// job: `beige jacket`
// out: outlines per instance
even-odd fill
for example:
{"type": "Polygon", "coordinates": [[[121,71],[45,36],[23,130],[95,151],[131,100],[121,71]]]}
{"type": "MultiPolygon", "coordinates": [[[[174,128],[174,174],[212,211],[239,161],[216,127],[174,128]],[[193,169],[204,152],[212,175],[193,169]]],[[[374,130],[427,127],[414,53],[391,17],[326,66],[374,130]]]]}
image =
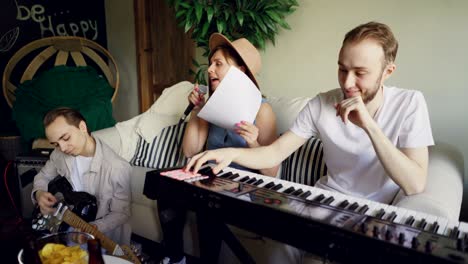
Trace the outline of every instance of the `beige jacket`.
{"type": "MultiPolygon", "coordinates": [[[[83,183],[84,191],[96,197],[98,205],[96,220],[91,223],[96,225],[100,231],[104,233],[117,243],[129,245],[131,233],[131,228],[129,222],[131,214],[131,194],[130,177],[131,167],[129,163],[116,154],[112,149],[99,139],[95,137],[96,143],[96,147],[95,154],[91,162],[90,169],[84,176],[83,183]]],[[[73,170],[74,162],[74,157],[66,154],[56,148],[51,154],[49,160],[37,175],[35,176],[32,194],[37,190],[42,190],[47,191],[49,182],[58,175],[64,176],[71,183],[71,174],[73,170]]],[[[34,197],[32,197],[33,202],[36,203],[34,197]]]]}

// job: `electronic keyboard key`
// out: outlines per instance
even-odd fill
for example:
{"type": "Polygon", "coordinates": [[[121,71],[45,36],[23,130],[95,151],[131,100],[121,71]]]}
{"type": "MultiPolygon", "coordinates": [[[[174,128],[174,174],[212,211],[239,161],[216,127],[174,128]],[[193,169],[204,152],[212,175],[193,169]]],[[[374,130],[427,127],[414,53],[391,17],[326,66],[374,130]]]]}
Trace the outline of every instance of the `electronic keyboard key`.
{"type": "Polygon", "coordinates": [[[395,207],[397,208],[395,212],[396,212],[396,216],[394,220],[391,222],[397,223],[399,224],[403,218],[408,212],[405,208],[403,208],[395,207]]]}
{"type": "Polygon", "coordinates": [[[284,186],[282,184],[279,184],[275,185],[275,186],[271,188],[271,190],[275,190],[276,191],[282,188],[284,186]]]}
{"type": "Polygon", "coordinates": [[[410,226],[412,226],[413,225],[415,221],[414,216],[411,215],[406,219],[404,224],[410,226]]]}
{"type": "Polygon", "coordinates": [[[240,177],[240,175],[236,173],[234,174],[233,175],[228,177],[229,180],[234,180],[240,177]]]}
{"type": "Polygon", "coordinates": [[[255,182],[251,184],[257,186],[264,182],[262,179],[260,179],[255,182]]]}
{"type": "Polygon", "coordinates": [[[349,206],[348,206],[347,210],[355,211],[359,206],[360,205],[356,202],[353,203],[349,206]]]}
{"type": "Polygon", "coordinates": [[[252,178],[245,182],[248,184],[251,184],[257,181],[257,178],[254,177],[252,178]]]}
{"type": "Polygon", "coordinates": [[[302,189],[298,189],[296,190],[292,193],[291,194],[291,195],[296,196],[298,196],[303,193],[303,190],[302,189]]]}
{"type": "Polygon", "coordinates": [[[239,182],[245,182],[251,178],[248,176],[244,176],[243,178],[239,179],[239,182]]]}
{"type": "Polygon", "coordinates": [[[349,205],[349,204],[348,200],[344,200],[337,206],[344,209],[345,207],[349,205]]]}
{"type": "Polygon", "coordinates": [[[325,197],[325,195],[324,194],[320,194],[314,198],[313,201],[319,202],[323,200],[325,197]]]}
{"type": "MultiPolygon", "coordinates": [[[[456,229],[458,233],[458,228],[459,222],[457,221],[452,220],[448,220],[447,226],[446,227],[444,231],[444,235],[449,237],[453,238],[452,236],[454,235],[453,230],[455,230],[456,229]]],[[[458,237],[458,234],[457,235],[458,237]]]]}
{"type": "Polygon", "coordinates": [[[333,196],[330,196],[321,202],[324,204],[328,204],[332,203],[335,199],[333,196]]]}
{"type": "Polygon", "coordinates": [[[375,215],[375,217],[382,219],[386,212],[385,211],[382,207],[375,215]]]}
{"type": "Polygon", "coordinates": [[[438,217],[437,217],[433,215],[427,214],[426,221],[427,223],[424,229],[425,230],[429,232],[435,233],[436,232],[432,231],[434,227],[434,225],[435,223],[438,227],[437,219],[438,221],[438,217]]]}
{"type": "Polygon", "coordinates": [[[418,212],[414,217],[415,220],[412,226],[415,228],[421,229],[423,229],[419,227],[422,226],[420,225],[425,226],[426,219],[426,214],[421,212],[418,212]]]}
{"type": "Polygon", "coordinates": [[[269,189],[273,187],[274,185],[275,187],[275,183],[274,182],[270,182],[268,183],[264,186],[262,187],[269,189]]]}
{"type": "Polygon", "coordinates": [[[203,175],[210,176],[214,175],[212,170],[211,166],[205,166],[207,167],[203,167],[197,172],[203,175]]]}
{"type": "Polygon", "coordinates": [[[231,172],[225,172],[227,173],[221,174],[217,177],[223,178],[227,178],[233,175],[233,173],[231,172]]]}
{"type": "Polygon", "coordinates": [[[395,211],[392,211],[385,219],[388,221],[393,222],[397,215],[395,211]]]}
{"type": "Polygon", "coordinates": [[[460,230],[460,234],[458,238],[463,238],[463,240],[466,236],[468,232],[468,223],[462,222],[460,222],[458,229],[460,230]]]}
{"type": "Polygon", "coordinates": [[[283,191],[283,193],[290,194],[295,191],[294,187],[290,186],[292,187],[290,187],[283,191]]]}
{"type": "Polygon", "coordinates": [[[447,227],[448,223],[448,219],[444,217],[439,217],[438,216],[437,221],[439,225],[439,228],[435,232],[440,235],[445,235],[445,231],[447,227]]]}
{"type": "Polygon", "coordinates": [[[385,210],[388,206],[389,205],[373,202],[374,203],[377,205],[373,208],[373,212],[371,214],[372,216],[380,218],[382,215],[382,213],[385,214],[385,210]]]}
{"type": "Polygon", "coordinates": [[[357,209],[357,212],[361,214],[364,214],[369,210],[369,206],[366,204],[364,204],[364,205],[357,209]]]}
{"type": "Polygon", "coordinates": [[[311,195],[311,193],[309,190],[305,192],[298,196],[301,198],[305,199],[311,195]]]}

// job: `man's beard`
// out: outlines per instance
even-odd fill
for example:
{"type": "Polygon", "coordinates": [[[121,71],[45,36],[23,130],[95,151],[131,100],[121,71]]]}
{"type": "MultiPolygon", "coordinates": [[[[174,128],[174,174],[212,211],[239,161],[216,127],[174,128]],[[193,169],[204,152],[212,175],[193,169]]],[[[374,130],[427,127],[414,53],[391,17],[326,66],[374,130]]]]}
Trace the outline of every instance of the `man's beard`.
{"type": "MultiPolygon", "coordinates": [[[[377,94],[381,85],[382,76],[383,72],[382,73],[376,82],[374,87],[372,90],[368,89],[367,88],[367,93],[361,95],[362,98],[364,103],[366,104],[373,100],[377,94]]],[[[346,98],[346,95],[344,91],[343,92],[343,98],[346,98]]]]}
{"type": "Polygon", "coordinates": [[[373,100],[377,94],[381,85],[381,81],[382,77],[381,75],[375,84],[374,89],[370,90],[366,90],[368,91],[367,93],[362,95],[363,102],[366,104],[373,100]]]}

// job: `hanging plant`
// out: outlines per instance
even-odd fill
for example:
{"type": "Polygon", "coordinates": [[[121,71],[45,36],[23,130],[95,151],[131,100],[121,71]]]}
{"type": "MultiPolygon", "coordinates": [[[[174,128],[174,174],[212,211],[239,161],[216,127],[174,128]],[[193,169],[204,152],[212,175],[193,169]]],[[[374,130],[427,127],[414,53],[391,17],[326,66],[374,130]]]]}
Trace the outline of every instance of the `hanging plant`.
{"type": "MultiPolygon", "coordinates": [[[[233,40],[243,37],[247,39],[255,46],[260,49],[264,49],[267,41],[271,41],[275,45],[275,37],[278,33],[280,28],[291,29],[284,17],[294,12],[298,4],[296,0],[191,0],[167,0],[170,5],[175,8],[175,15],[179,22],[179,26],[183,27],[186,33],[191,31],[191,38],[195,41],[197,46],[203,48],[203,56],[207,57],[209,53],[208,41],[211,34],[217,32],[221,33],[231,40],[233,40]]],[[[196,81],[200,83],[206,84],[206,73],[207,63],[199,63],[193,59],[193,64],[197,68],[197,72],[191,71],[195,76],[196,81]]]]}

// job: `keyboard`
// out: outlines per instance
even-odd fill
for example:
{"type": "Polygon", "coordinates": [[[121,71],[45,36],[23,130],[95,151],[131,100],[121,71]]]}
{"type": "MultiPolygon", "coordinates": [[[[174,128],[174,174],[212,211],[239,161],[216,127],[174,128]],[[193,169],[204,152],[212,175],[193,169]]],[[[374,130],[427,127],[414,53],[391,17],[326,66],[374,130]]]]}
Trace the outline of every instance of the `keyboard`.
{"type": "Polygon", "coordinates": [[[164,174],[175,172],[182,173],[177,167],[147,172],[143,193],[150,199],[165,199],[175,204],[181,205],[195,211],[210,211],[225,222],[317,254],[339,261],[355,263],[427,263],[468,263],[467,247],[468,235],[468,224],[416,211],[351,196],[228,167],[217,175],[213,174],[209,165],[199,171],[200,175],[190,178],[164,176],[164,174]]]}

